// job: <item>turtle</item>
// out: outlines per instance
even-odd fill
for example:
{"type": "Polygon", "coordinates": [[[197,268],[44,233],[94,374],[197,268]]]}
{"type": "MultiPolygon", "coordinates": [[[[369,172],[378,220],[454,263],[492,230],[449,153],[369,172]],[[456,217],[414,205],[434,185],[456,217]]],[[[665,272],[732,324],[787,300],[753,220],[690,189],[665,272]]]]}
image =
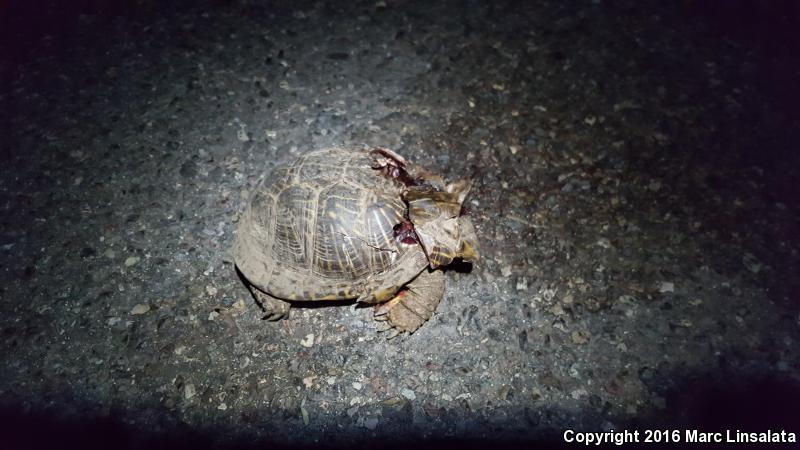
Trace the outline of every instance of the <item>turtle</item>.
{"type": "Polygon", "coordinates": [[[467,179],[446,184],[443,178],[409,161],[388,148],[331,147],[306,152],[291,163],[275,167],[256,187],[238,224],[233,251],[235,265],[267,320],[278,320],[288,316],[292,302],[356,300],[360,304],[373,305],[379,331],[390,331],[389,336],[414,332],[431,317],[444,294],[445,278],[440,269],[458,260],[474,264],[478,259],[478,243],[474,226],[462,206],[471,186],[467,179]]]}

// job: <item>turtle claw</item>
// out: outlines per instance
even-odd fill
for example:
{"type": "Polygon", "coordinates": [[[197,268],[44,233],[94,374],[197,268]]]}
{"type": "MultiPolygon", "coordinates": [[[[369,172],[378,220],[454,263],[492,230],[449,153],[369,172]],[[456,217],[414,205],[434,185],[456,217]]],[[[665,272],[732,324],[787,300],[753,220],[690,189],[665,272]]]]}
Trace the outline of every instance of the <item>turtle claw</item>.
{"type": "Polygon", "coordinates": [[[374,306],[374,316],[381,317],[386,316],[391,310],[394,307],[399,303],[406,291],[400,291],[395,297],[390,300],[383,303],[378,304],[374,306]]]}
{"type": "Polygon", "coordinates": [[[390,340],[396,337],[402,333],[402,331],[396,328],[392,328],[387,334],[385,339],[390,340]]]}
{"type": "Polygon", "coordinates": [[[377,332],[382,333],[386,333],[385,336],[387,340],[391,340],[400,335],[404,335],[408,334],[406,331],[396,327],[389,319],[388,316],[383,315],[374,317],[377,322],[376,328],[377,332]]]}
{"type": "Polygon", "coordinates": [[[262,317],[262,320],[273,322],[278,321],[286,317],[287,315],[279,313],[271,312],[262,317]]]}
{"type": "Polygon", "coordinates": [[[262,320],[273,322],[281,320],[289,317],[289,307],[278,310],[270,309],[265,309],[265,314],[262,318],[262,320]]]}
{"type": "Polygon", "coordinates": [[[290,304],[284,301],[271,296],[251,286],[251,291],[257,303],[265,313],[261,320],[272,321],[276,321],[289,317],[290,304]]]}

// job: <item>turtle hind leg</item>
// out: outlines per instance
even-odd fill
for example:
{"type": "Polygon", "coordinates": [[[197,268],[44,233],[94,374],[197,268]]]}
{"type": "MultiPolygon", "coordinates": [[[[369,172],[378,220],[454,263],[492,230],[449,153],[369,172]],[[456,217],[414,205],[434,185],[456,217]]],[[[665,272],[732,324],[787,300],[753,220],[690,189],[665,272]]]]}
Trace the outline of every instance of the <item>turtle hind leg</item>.
{"type": "Polygon", "coordinates": [[[249,288],[258,305],[264,310],[265,314],[262,320],[275,321],[289,317],[290,303],[272,296],[261,291],[253,286],[249,286],[249,288]]]}
{"type": "Polygon", "coordinates": [[[385,320],[383,328],[390,330],[389,337],[391,338],[402,332],[413,333],[423,324],[430,319],[443,296],[445,287],[445,281],[444,274],[440,271],[424,270],[392,299],[384,303],[375,306],[374,315],[376,319],[380,321],[385,320]]]}

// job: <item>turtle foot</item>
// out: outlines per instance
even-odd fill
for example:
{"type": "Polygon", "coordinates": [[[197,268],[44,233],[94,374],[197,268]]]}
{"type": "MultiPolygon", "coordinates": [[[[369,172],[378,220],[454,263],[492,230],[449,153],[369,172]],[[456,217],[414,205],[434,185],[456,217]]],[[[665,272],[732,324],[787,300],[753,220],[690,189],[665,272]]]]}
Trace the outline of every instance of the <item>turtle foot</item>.
{"type": "Polygon", "coordinates": [[[411,334],[431,318],[444,293],[444,274],[440,271],[424,271],[406,287],[398,292],[392,299],[384,303],[379,304],[374,307],[374,316],[376,320],[382,321],[379,327],[379,331],[389,331],[389,339],[401,333],[411,334]]]}
{"type": "Polygon", "coordinates": [[[290,309],[290,304],[287,302],[269,295],[259,290],[254,287],[250,287],[251,292],[259,306],[264,310],[265,314],[262,318],[262,320],[275,321],[288,318],[290,309]]]}

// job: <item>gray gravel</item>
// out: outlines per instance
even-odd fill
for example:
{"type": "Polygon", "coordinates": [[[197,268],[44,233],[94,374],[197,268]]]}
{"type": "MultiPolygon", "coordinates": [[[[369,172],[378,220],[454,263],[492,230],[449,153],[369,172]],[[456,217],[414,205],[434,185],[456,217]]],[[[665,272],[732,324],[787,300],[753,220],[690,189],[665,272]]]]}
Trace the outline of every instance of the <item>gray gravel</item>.
{"type": "MultiPolygon", "coordinates": [[[[169,441],[199,447],[266,442],[289,445],[340,444],[367,439],[398,445],[406,441],[453,439],[472,443],[558,440],[565,429],[589,430],[720,426],[731,429],[800,431],[788,405],[800,397],[800,334],[798,118],[789,98],[798,91],[797,53],[758,40],[688,2],[477,2],[264,2],[237,0],[158,10],[151,2],[130,0],[128,6],[59,17],[64,11],[41,12],[47,33],[29,29],[15,36],[26,44],[11,47],[16,27],[6,28],[0,62],[0,149],[4,168],[0,172],[0,355],[0,419],[18,443],[71,443],[124,442],[131,447],[169,441]],[[480,238],[482,258],[474,267],[447,271],[447,294],[432,320],[409,338],[388,341],[376,332],[370,311],[353,305],[294,309],[289,320],[267,323],[234,270],[230,253],[236,221],[258,179],[276,165],[312,149],[335,144],[382,145],[453,179],[469,176],[475,183],[468,204],[480,238]]],[[[6,26],[26,23],[6,16],[6,26]]]]}

